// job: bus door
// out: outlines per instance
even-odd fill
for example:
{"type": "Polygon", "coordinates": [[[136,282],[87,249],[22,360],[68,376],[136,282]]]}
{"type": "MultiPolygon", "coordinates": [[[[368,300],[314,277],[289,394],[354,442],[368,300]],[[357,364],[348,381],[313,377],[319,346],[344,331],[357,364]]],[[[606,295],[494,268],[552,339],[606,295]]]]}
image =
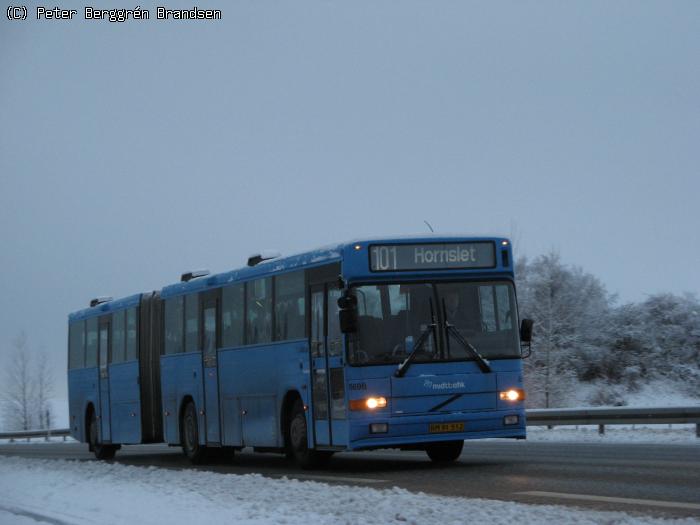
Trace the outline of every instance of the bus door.
{"type": "Polygon", "coordinates": [[[109,367],[108,367],[110,352],[109,353],[110,339],[110,323],[109,318],[103,318],[99,320],[98,337],[99,373],[100,424],[100,442],[111,442],[111,416],[109,386],[109,367]]]}
{"type": "Polygon", "coordinates": [[[316,445],[325,446],[341,446],[347,443],[347,427],[345,405],[345,390],[342,336],[339,325],[337,301],[341,294],[336,282],[311,286],[311,347],[314,433],[316,445]]]}
{"type": "Polygon", "coordinates": [[[219,398],[219,384],[217,350],[219,343],[217,338],[219,318],[219,305],[218,290],[202,294],[200,304],[201,343],[204,371],[204,384],[206,439],[207,444],[221,444],[220,427],[219,398]]]}

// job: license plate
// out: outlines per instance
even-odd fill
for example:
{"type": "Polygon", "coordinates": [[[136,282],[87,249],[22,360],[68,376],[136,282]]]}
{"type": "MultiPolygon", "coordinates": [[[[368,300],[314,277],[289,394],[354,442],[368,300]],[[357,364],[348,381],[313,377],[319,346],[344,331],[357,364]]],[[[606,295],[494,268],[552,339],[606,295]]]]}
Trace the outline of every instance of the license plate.
{"type": "Polygon", "coordinates": [[[437,423],[429,425],[429,433],[439,433],[460,432],[464,431],[464,422],[453,422],[451,423],[437,423]]]}

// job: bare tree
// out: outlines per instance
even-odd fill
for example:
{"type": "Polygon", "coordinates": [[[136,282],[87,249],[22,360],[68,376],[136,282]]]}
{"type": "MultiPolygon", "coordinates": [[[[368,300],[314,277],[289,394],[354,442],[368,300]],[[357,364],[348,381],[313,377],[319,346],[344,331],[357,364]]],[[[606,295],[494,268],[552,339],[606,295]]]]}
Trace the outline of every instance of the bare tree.
{"type": "Polygon", "coordinates": [[[38,414],[39,429],[44,429],[51,428],[52,421],[52,417],[49,400],[53,392],[53,374],[48,362],[45,354],[39,353],[34,372],[36,399],[36,410],[38,414]]]}
{"type": "Polygon", "coordinates": [[[26,334],[22,332],[13,342],[13,348],[10,358],[9,364],[5,369],[5,385],[2,392],[2,402],[3,418],[6,426],[11,430],[31,430],[34,418],[35,391],[31,368],[31,356],[26,334]]]}

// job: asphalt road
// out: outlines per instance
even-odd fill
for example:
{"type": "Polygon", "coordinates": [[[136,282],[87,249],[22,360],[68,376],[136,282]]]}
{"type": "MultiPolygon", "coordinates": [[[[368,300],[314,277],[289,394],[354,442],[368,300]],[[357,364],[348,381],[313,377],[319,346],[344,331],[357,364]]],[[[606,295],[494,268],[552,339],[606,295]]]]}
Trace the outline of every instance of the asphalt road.
{"type": "MultiPolygon", "coordinates": [[[[282,456],[243,451],[230,460],[223,460],[195,468],[228,473],[257,473],[273,478],[286,477],[340,484],[353,484],[382,488],[395,486],[444,496],[497,499],[529,503],[544,503],[605,510],[621,510],[629,513],[667,517],[700,516],[700,445],[583,444],[516,441],[467,441],[459,462],[446,467],[433,465],[423,452],[384,451],[337,454],[327,469],[302,472],[282,456]]],[[[178,449],[160,445],[126,446],[116,454],[115,462],[132,465],[151,465],[175,469],[193,468],[178,449]]],[[[95,460],[85,444],[69,443],[0,444],[0,454],[29,457],[95,460]]]]}

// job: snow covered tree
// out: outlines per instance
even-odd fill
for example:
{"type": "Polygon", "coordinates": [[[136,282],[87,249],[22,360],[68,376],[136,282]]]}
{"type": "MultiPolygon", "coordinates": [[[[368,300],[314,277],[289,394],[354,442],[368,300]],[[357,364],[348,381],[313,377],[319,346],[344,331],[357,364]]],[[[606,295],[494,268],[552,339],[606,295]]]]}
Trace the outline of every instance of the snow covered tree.
{"type": "Polygon", "coordinates": [[[563,264],[558,254],[550,253],[540,256],[531,262],[523,258],[518,262],[516,275],[521,318],[533,318],[535,335],[532,346],[532,357],[525,361],[525,373],[531,406],[561,406],[580,378],[579,374],[588,361],[601,359],[601,350],[607,341],[610,328],[610,310],[614,299],[597,278],[579,268],[563,264]]]}
{"type": "Polygon", "coordinates": [[[640,319],[637,336],[647,353],[647,358],[652,369],[650,376],[654,378],[679,383],[687,393],[696,395],[700,387],[700,304],[694,295],[686,294],[681,296],[666,293],[649,296],[640,306],[640,319]]]}

